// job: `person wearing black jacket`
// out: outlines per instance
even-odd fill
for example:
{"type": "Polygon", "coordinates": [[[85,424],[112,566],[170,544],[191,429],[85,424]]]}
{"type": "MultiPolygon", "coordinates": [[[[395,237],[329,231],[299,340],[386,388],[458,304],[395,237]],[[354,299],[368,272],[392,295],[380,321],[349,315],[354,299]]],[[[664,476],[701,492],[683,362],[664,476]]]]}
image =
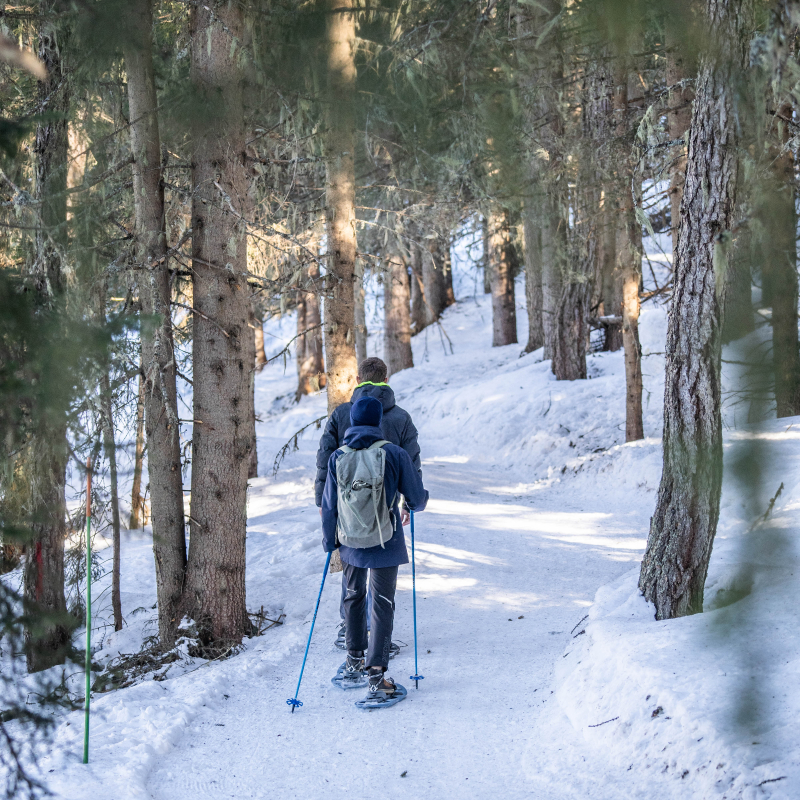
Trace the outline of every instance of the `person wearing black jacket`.
{"type": "MultiPolygon", "coordinates": [[[[323,549],[328,553],[339,547],[346,587],[345,610],[347,659],[345,673],[359,674],[366,668],[369,680],[368,700],[387,702],[400,687],[384,677],[390,655],[398,567],[409,562],[397,496],[402,494],[408,508],[416,512],[425,510],[429,495],[407,452],[394,444],[386,443],[381,446],[385,455],[383,480],[386,502],[391,512],[393,534],[390,539],[374,547],[356,548],[340,545],[337,534],[339,520],[338,505],[337,462],[343,451],[336,449],[329,460],[321,507],[323,527],[323,549]],[[370,609],[367,603],[366,588],[368,572],[373,599],[370,609]],[[371,633],[367,637],[367,613],[370,617],[371,633]]],[[[384,438],[381,422],[382,406],[375,398],[362,397],[353,404],[350,413],[350,424],[343,442],[353,450],[365,449],[384,438]]]]}
{"type": "MultiPolygon", "coordinates": [[[[321,509],[330,456],[344,443],[345,435],[350,426],[350,412],[354,403],[363,397],[373,397],[381,403],[383,413],[380,425],[383,438],[405,450],[418,474],[422,477],[418,432],[408,412],[396,405],[394,393],[386,381],[388,369],[385,363],[377,357],[371,357],[362,361],[359,366],[357,380],[358,384],[349,401],[337,407],[328,419],[320,442],[316,460],[317,473],[315,483],[315,504],[321,509]]],[[[340,610],[341,622],[336,643],[343,650],[345,646],[344,600],[346,591],[346,580],[343,574],[340,610]]],[[[403,525],[407,525],[409,520],[408,510],[404,508],[401,513],[403,525]]]]}

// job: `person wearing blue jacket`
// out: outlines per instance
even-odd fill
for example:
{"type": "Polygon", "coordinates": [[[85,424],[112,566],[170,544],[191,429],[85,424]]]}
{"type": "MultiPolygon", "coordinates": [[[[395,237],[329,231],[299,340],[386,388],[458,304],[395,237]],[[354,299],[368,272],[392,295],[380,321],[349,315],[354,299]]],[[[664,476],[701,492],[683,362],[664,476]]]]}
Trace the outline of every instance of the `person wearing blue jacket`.
{"type": "MultiPolygon", "coordinates": [[[[388,668],[393,623],[398,567],[409,562],[398,499],[398,495],[402,495],[408,508],[415,512],[424,510],[429,497],[419,474],[407,452],[397,445],[387,443],[382,446],[385,452],[384,488],[393,521],[393,536],[382,545],[359,549],[340,545],[337,538],[338,512],[338,488],[335,465],[342,451],[337,449],[329,459],[326,480],[322,498],[323,548],[328,553],[339,547],[346,585],[344,605],[346,626],[347,666],[351,671],[359,667],[367,669],[371,695],[391,696],[395,690],[394,682],[383,675],[388,668]],[[368,572],[373,600],[370,613],[371,635],[367,636],[367,610],[366,589],[368,572]]],[[[383,414],[382,404],[373,397],[362,397],[353,404],[350,411],[350,425],[344,437],[344,444],[355,450],[367,448],[384,437],[380,425],[383,414]]]]}

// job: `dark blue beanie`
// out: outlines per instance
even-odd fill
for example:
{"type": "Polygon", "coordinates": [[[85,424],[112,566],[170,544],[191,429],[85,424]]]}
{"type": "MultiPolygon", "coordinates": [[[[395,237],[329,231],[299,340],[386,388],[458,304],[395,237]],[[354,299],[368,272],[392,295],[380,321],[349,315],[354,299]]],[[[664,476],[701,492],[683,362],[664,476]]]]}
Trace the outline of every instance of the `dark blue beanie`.
{"type": "Polygon", "coordinates": [[[352,405],[350,413],[350,421],[352,426],[371,426],[376,427],[380,426],[383,414],[382,403],[373,397],[366,396],[360,398],[352,405]]]}

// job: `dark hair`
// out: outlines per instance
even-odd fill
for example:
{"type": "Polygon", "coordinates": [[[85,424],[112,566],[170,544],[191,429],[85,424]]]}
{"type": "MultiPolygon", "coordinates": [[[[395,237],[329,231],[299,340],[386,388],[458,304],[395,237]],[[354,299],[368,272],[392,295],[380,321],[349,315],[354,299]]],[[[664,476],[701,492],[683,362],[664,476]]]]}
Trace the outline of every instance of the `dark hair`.
{"type": "Polygon", "coordinates": [[[369,357],[360,363],[358,369],[358,374],[362,382],[368,382],[381,383],[386,381],[388,369],[386,364],[380,358],[374,357],[369,357]]]}

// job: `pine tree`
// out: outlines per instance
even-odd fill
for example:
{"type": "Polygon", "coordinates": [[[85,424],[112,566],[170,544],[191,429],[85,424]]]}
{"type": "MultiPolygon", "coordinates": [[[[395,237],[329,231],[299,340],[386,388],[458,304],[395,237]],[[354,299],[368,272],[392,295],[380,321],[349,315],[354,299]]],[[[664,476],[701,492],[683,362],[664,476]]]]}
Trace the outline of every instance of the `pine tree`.
{"type": "Polygon", "coordinates": [[[254,366],[253,334],[248,325],[250,290],[247,283],[246,227],[242,211],[248,207],[243,99],[242,46],[244,31],[242,9],[237,4],[193,7],[190,19],[191,53],[191,79],[197,102],[204,104],[204,115],[194,121],[192,166],[193,376],[193,404],[191,533],[183,607],[198,625],[203,637],[221,648],[237,642],[250,630],[245,603],[246,488],[251,447],[251,373],[254,366]]]}
{"type": "Polygon", "coordinates": [[[713,44],[700,63],[690,132],[687,168],[681,208],[679,245],[675,267],[673,298],[667,337],[665,400],[664,404],[663,471],[639,583],[645,598],[655,604],[657,619],[666,619],[702,611],[703,591],[719,514],[722,471],[722,442],[720,376],[722,310],[717,271],[724,268],[725,250],[736,205],[738,160],[737,85],[745,65],[752,12],[750,0],[706,0],[706,28],[714,34],[713,44]]]}
{"type": "Polygon", "coordinates": [[[327,370],[328,413],[348,400],[355,385],[357,366],[355,347],[356,335],[354,284],[356,268],[355,191],[354,153],[356,144],[355,91],[356,73],[355,56],[356,40],[354,8],[351,3],[337,0],[320,0],[325,13],[328,93],[326,99],[327,134],[325,143],[326,157],[326,192],[327,244],[329,257],[324,304],[325,357],[327,370]]]}
{"type": "Polygon", "coordinates": [[[125,50],[134,185],[133,198],[136,240],[136,274],[145,322],[141,334],[141,361],[145,379],[142,390],[144,408],[158,606],[160,642],[166,649],[173,644],[180,619],[186,564],[186,546],[176,379],[176,360],[172,329],[170,276],[166,240],[164,191],[160,167],[161,149],[152,50],[152,0],[133,0],[128,8],[128,31],[125,50]]]}
{"type": "MultiPolygon", "coordinates": [[[[28,671],[35,672],[63,662],[70,643],[69,629],[65,621],[66,607],[64,584],[64,544],[66,537],[66,508],[65,491],[68,454],[66,416],[57,414],[32,433],[27,449],[31,501],[32,537],[27,547],[24,576],[25,598],[52,619],[44,618],[26,630],[28,671]]],[[[69,31],[65,23],[58,18],[66,10],[61,0],[43,0],[40,6],[39,57],[48,74],[38,85],[38,106],[44,118],[37,126],[34,144],[37,200],[41,203],[41,219],[36,235],[36,259],[30,271],[32,290],[41,309],[51,308],[63,299],[66,290],[65,259],[66,248],[68,124],[71,96],[65,56],[69,31]]]]}

